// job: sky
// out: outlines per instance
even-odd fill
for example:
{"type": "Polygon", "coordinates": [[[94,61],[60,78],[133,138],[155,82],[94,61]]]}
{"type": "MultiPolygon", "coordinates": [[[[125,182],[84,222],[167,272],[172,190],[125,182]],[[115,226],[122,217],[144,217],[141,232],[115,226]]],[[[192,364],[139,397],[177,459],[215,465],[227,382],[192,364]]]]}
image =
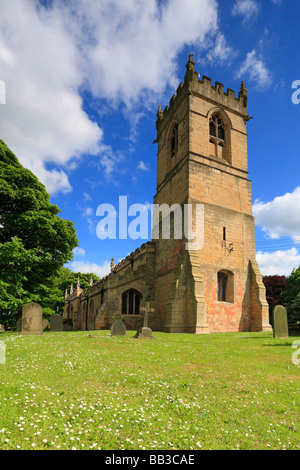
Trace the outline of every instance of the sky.
{"type": "Polygon", "coordinates": [[[32,171],[45,185],[52,203],[58,205],[62,217],[74,222],[80,244],[67,267],[76,272],[93,272],[103,278],[110,270],[111,257],[116,264],[148,239],[99,239],[99,205],[113,204],[119,217],[119,196],[127,196],[128,207],[134,204],[152,205],[156,189],[156,115],[159,103],[164,108],[184,78],[189,52],[194,54],[195,68],[200,75],[205,75],[238,93],[242,79],[246,83],[249,99],[248,113],[254,118],[247,123],[248,139],[249,177],[252,182],[253,209],[256,225],[257,260],[263,275],[288,275],[300,265],[300,170],[299,127],[300,107],[299,33],[300,0],[42,0],[0,0],[0,136],[16,155],[21,163],[32,171]]]}

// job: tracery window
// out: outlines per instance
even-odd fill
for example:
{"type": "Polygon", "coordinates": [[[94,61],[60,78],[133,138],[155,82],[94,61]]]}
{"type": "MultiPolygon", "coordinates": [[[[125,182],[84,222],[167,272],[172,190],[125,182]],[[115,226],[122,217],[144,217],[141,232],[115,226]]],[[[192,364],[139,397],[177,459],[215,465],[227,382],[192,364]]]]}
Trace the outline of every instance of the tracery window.
{"type": "Polygon", "coordinates": [[[218,114],[213,114],[210,119],[209,124],[210,146],[210,154],[217,157],[225,158],[226,141],[226,137],[225,126],[223,121],[218,114]]]}
{"type": "Polygon", "coordinates": [[[140,313],[140,308],[142,300],[142,294],[136,290],[134,289],[129,289],[122,294],[122,314],[125,315],[139,315],[140,313]]]}

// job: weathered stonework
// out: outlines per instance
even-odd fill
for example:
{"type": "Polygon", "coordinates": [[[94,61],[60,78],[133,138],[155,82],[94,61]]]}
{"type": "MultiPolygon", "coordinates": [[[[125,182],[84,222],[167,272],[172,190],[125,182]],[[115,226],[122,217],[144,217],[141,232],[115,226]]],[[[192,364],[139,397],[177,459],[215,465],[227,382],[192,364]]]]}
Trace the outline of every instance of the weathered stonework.
{"type": "Polygon", "coordinates": [[[223,84],[218,82],[213,86],[210,79],[204,76],[200,80],[191,54],[188,63],[185,78],[164,110],[159,106],[156,125],[158,150],[157,157],[157,192],[154,198],[154,204],[181,204],[201,204],[204,208],[204,245],[197,251],[186,250],[186,239],[155,239],[145,244],[116,266],[112,265],[112,272],[85,292],[78,289],[66,298],[64,318],[72,318],[74,329],[91,329],[111,328],[115,313],[121,313],[127,330],[142,328],[144,315],[139,314],[139,307],[149,301],[154,310],[149,319],[149,326],[153,330],[202,334],[216,332],[245,331],[270,331],[267,302],[265,296],[265,290],[256,260],[254,219],[252,215],[252,197],[251,182],[248,178],[248,161],[246,124],[249,120],[247,90],[243,81],[237,98],[230,88],[225,93],[223,84]],[[210,125],[218,119],[221,129],[217,135],[210,125]]]}

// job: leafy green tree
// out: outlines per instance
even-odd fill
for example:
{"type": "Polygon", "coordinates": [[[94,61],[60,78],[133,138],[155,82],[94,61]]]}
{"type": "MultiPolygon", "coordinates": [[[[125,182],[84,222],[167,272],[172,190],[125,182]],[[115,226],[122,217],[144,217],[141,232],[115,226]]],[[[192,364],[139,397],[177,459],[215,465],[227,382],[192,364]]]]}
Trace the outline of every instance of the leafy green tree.
{"type": "Polygon", "coordinates": [[[293,323],[300,320],[300,267],[293,270],[290,276],[288,276],[285,283],[285,287],[282,298],[282,304],[287,308],[288,318],[289,323],[293,323]]]}
{"type": "Polygon", "coordinates": [[[281,304],[283,294],[285,287],[286,276],[273,275],[263,276],[263,281],[266,288],[266,299],[269,305],[269,311],[270,323],[273,324],[273,310],[276,305],[281,304]]]}
{"type": "Polygon", "coordinates": [[[4,142],[0,140],[0,297],[0,323],[13,324],[21,313],[22,307],[27,301],[41,301],[45,292],[53,283],[53,279],[63,265],[73,258],[73,249],[79,244],[73,222],[64,219],[59,216],[60,211],[58,207],[49,202],[49,195],[44,186],[32,172],[22,166],[17,158],[4,142]]]}
{"type": "Polygon", "coordinates": [[[63,310],[65,302],[65,293],[68,288],[68,292],[72,283],[75,289],[76,288],[77,280],[79,276],[81,289],[85,290],[89,288],[90,284],[90,278],[92,277],[94,283],[98,281],[99,277],[92,273],[87,273],[89,274],[79,272],[75,273],[63,266],[53,278],[50,288],[45,288],[43,297],[41,303],[43,309],[43,313],[45,317],[49,317],[57,312],[61,314],[63,310]]]}

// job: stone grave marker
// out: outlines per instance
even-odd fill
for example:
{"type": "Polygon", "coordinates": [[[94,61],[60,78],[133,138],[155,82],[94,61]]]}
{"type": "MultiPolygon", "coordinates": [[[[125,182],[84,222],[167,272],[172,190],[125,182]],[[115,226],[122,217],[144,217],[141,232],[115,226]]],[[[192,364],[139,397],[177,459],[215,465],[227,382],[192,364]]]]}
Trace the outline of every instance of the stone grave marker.
{"type": "Polygon", "coordinates": [[[145,307],[140,307],[140,311],[144,312],[144,323],[140,333],[138,337],[141,337],[150,339],[154,339],[152,330],[148,325],[149,317],[149,313],[153,313],[155,309],[151,308],[150,309],[150,304],[148,301],[145,305],[145,307]]]}
{"type": "Polygon", "coordinates": [[[73,326],[73,322],[72,319],[68,318],[69,319],[63,319],[63,331],[72,331],[74,330],[73,326]]]}
{"type": "Polygon", "coordinates": [[[50,331],[53,332],[59,332],[63,331],[63,320],[61,315],[59,314],[55,314],[51,316],[50,321],[50,331]]]}
{"type": "Polygon", "coordinates": [[[42,311],[42,307],[38,304],[33,302],[28,304],[24,306],[22,313],[22,326],[21,335],[43,335],[43,326],[42,311]]]}
{"type": "Polygon", "coordinates": [[[42,322],[42,326],[43,330],[47,329],[49,327],[49,323],[48,319],[43,319],[42,322]]]}
{"type": "Polygon", "coordinates": [[[22,317],[21,317],[17,320],[16,325],[16,332],[21,333],[22,329],[22,317]]]}
{"type": "Polygon", "coordinates": [[[274,337],[277,338],[286,338],[289,336],[288,331],[287,311],[286,311],[285,307],[281,306],[282,305],[278,305],[274,308],[273,315],[273,321],[274,337]]]}
{"type": "Polygon", "coordinates": [[[111,335],[114,336],[126,336],[126,328],[124,323],[122,319],[122,315],[120,314],[115,314],[114,317],[114,322],[111,328],[111,335]]]}

